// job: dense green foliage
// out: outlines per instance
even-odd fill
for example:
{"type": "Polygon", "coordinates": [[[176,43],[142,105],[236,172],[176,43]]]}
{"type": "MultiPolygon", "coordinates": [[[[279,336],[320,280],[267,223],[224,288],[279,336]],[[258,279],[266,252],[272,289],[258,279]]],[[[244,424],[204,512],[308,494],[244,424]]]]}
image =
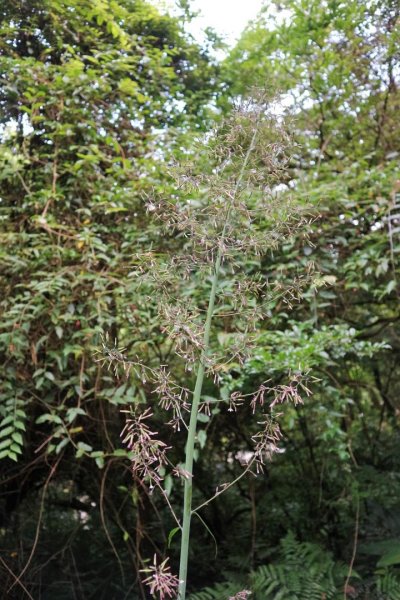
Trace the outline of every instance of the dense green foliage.
{"type": "MultiPolygon", "coordinates": [[[[69,580],[57,597],[69,598],[77,585],[85,598],[95,594],[109,598],[134,584],[141,559],[139,545],[142,534],[141,513],[150,511],[151,499],[143,500],[129,473],[129,463],[118,439],[124,421],[118,410],[135,400],[137,390],[123,381],[116,391],[114,377],[95,362],[93,354],[103,330],[120,339],[134,328],[135,332],[128,345],[155,359],[160,331],[149,303],[138,297],[129,277],[133,254],[160,242],[157,228],[147,228],[143,194],[162,184],[164,161],[157,148],[162,144],[165,157],[178,139],[173,130],[203,125],[206,103],[215,94],[210,81],[217,71],[206,54],[186,37],[179,19],[160,14],[150,3],[140,1],[100,2],[3,2],[1,5],[1,87],[0,98],[2,131],[0,208],[1,218],[1,305],[0,348],[1,356],[0,427],[2,547],[7,549],[6,562],[15,574],[30,562],[23,580],[34,597],[52,598],[61,580],[69,580]],[[27,560],[35,545],[32,561],[27,560]]],[[[3,568],[0,589],[8,589],[14,581],[3,568]]],[[[24,597],[24,590],[17,584],[10,593],[24,597]]]]}
{"type": "MultiPolygon", "coordinates": [[[[298,147],[292,158],[292,176],[298,193],[313,199],[320,214],[305,239],[300,237],[287,244],[283,255],[265,259],[266,274],[272,277],[278,272],[284,282],[292,281],[306,261],[313,260],[321,276],[321,287],[310,289],[301,302],[290,311],[278,303],[259,339],[259,350],[231,386],[247,389],[269,376],[281,380],[289,369],[310,369],[320,381],[312,386],[313,396],[301,409],[289,411],[285,419],[285,454],[274,460],[266,481],[256,490],[258,557],[269,556],[272,539],[278,541],[288,525],[301,540],[315,540],[334,551],[335,557],[350,561],[357,526],[357,555],[355,565],[363,584],[353,583],[360,597],[367,593],[377,560],[390,546],[392,560],[380,559],[379,567],[398,565],[399,509],[399,443],[398,412],[399,234],[388,229],[398,176],[399,140],[395,114],[399,103],[398,80],[399,54],[399,7],[397,2],[310,2],[290,1],[278,4],[288,12],[268,14],[268,8],[257,23],[249,27],[226,63],[226,77],[231,78],[234,94],[241,93],[247,86],[276,81],[284,97],[280,113],[291,115],[298,147]]],[[[247,436],[247,421],[237,423],[243,437],[247,436]]]]}
{"type": "MultiPolygon", "coordinates": [[[[399,296],[399,234],[388,227],[399,163],[399,6],[397,1],[283,0],[275,11],[265,10],[246,31],[219,71],[209,56],[187,37],[179,20],[163,14],[142,0],[4,2],[1,7],[0,284],[0,416],[0,530],[2,555],[0,585],[13,598],[44,598],[145,598],[137,572],[154,552],[164,555],[173,522],[161,499],[133,480],[119,437],[124,421],[120,409],[152,397],[149,385],[114,375],[94,360],[102,331],[155,367],[170,359],[181,382],[193,384],[179,356],[172,359],[153,302],[130,277],[134,255],[169,250],[183,241],[161,236],[159,225],[145,209],[146,197],[151,193],[177,194],[166,173],[170,156],[182,161],[182,139],[189,154],[193,132],[207,126],[209,103],[224,83],[225,94],[217,100],[224,111],[230,111],[231,100],[254,86],[275,87],[280,94],[279,111],[296,139],[285,184],[300,198],[306,198],[319,218],[261,260],[264,278],[289,290],[313,261],[317,277],[302,283],[302,301],[271,297],[269,318],[260,323],[256,350],[242,368],[238,363],[222,371],[222,389],[207,382],[207,397],[225,401],[231,392],[249,393],[268,378],[273,386],[287,384],[288,373],[308,372],[316,378],[304,406],[284,408],[282,451],[256,480],[249,475],[202,511],[203,522],[194,520],[190,581],[194,600],[226,599],[247,588],[256,600],[342,598],[346,580],[348,598],[392,600],[399,598],[400,575],[399,296]],[[347,580],[354,551],[354,573],[347,580]]],[[[199,504],[214,493],[216,486],[242,472],[236,453],[252,450],[251,436],[259,429],[248,409],[233,413],[215,409],[218,420],[205,417],[195,474],[195,498],[199,504]]],[[[232,335],[232,317],[224,319],[214,342],[222,351],[232,335]]],[[[205,290],[192,284],[184,292],[201,305],[205,290]]],[[[179,506],[182,486],[168,478],[171,497],[179,506]]],[[[177,564],[177,535],[171,542],[173,571],[177,564]]],[[[245,269],[250,275],[260,266],[249,259],[245,269]]],[[[183,440],[176,450],[177,461],[183,457],[183,440]]]]}

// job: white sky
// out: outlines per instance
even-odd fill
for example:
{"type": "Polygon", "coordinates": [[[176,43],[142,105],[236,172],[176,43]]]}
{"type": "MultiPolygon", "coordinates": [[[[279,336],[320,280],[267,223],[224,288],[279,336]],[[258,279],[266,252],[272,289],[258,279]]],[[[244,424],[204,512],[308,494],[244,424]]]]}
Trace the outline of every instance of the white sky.
{"type": "MultiPolygon", "coordinates": [[[[201,32],[207,27],[211,27],[215,29],[218,34],[222,35],[227,43],[232,46],[239,37],[241,33],[249,21],[255,19],[265,0],[191,0],[191,10],[202,13],[188,26],[188,29],[200,43],[204,39],[201,32]]],[[[154,5],[160,8],[167,7],[173,10],[175,4],[174,0],[152,0],[154,5]]]]}
{"type": "Polygon", "coordinates": [[[225,41],[232,45],[236,41],[249,21],[256,17],[262,6],[264,0],[192,0],[191,6],[193,10],[200,11],[202,15],[196,18],[191,25],[189,29],[196,39],[204,27],[213,27],[218,33],[224,35],[225,41]]]}

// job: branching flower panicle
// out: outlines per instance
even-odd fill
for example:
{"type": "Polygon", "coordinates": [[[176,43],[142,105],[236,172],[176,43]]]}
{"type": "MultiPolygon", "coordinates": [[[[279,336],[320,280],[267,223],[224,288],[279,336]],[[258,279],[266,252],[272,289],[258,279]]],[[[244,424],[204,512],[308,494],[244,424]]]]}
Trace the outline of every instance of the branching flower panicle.
{"type": "Polygon", "coordinates": [[[256,465],[256,473],[263,473],[265,462],[266,460],[270,461],[274,453],[278,452],[278,444],[282,437],[282,434],[277,419],[281,416],[281,413],[276,414],[264,415],[264,420],[257,423],[263,427],[258,433],[251,437],[255,445],[254,450],[254,458],[256,465]]]}
{"type": "Polygon", "coordinates": [[[296,406],[304,403],[301,392],[305,392],[306,396],[310,396],[312,392],[307,386],[305,382],[307,380],[308,372],[304,374],[298,372],[293,375],[289,384],[287,385],[280,385],[274,388],[275,394],[275,398],[270,404],[271,409],[277,404],[282,404],[285,402],[291,402],[296,406]]]}
{"type": "Polygon", "coordinates": [[[94,355],[99,355],[99,357],[95,359],[95,362],[99,362],[103,366],[107,365],[109,371],[111,368],[117,376],[118,373],[118,368],[121,364],[126,369],[127,362],[128,360],[124,353],[126,348],[117,346],[117,342],[115,339],[113,346],[109,341],[109,336],[107,332],[103,335],[101,335],[101,344],[99,349],[94,352],[94,355]]]}
{"type": "Polygon", "coordinates": [[[158,433],[151,430],[146,421],[153,416],[151,409],[147,408],[143,413],[139,414],[133,413],[126,421],[125,427],[121,433],[122,441],[132,453],[131,463],[133,474],[141,479],[149,482],[151,488],[161,483],[162,477],[161,473],[163,468],[167,463],[166,452],[169,449],[165,443],[155,438],[158,433]]]}
{"type": "Polygon", "coordinates": [[[182,411],[188,412],[190,410],[189,397],[190,393],[188,389],[180,386],[175,382],[173,380],[171,374],[163,365],[158,371],[157,384],[154,390],[159,399],[159,404],[161,408],[173,414],[170,420],[167,424],[172,426],[174,431],[180,431],[181,424],[185,422],[183,418],[182,411]]]}
{"type": "Polygon", "coordinates": [[[147,568],[141,570],[142,573],[149,574],[143,581],[150,589],[150,594],[154,597],[157,593],[158,600],[164,600],[168,598],[176,598],[179,584],[178,578],[170,572],[170,568],[167,564],[168,558],[161,563],[157,565],[157,556],[154,554],[153,564],[147,568]]]}
{"type": "Polygon", "coordinates": [[[244,394],[238,391],[231,393],[229,400],[229,411],[235,411],[248,400],[252,413],[256,413],[257,408],[263,408],[268,396],[272,395],[273,399],[269,403],[270,414],[263,413],[263,420],[257,423],[263,428],[251,438],[255,445],[254,452],[246,452],[246,460],[243,460],[243,452],[239,451],[237,454],[239,460],[242,464],[247,466],[253,462],[255,463],[257,473],[262,472],[266,460],[270,461],[274,453],[279,452],[278,444],[282,437],[278,421],[281,414],[273,412],[274,407],[279,404],[283,404],[289,402],[296,406],[304,403],[302,395],[303,392],[306,396],[311,396],[311,391],[308,386],[308,381],[316,379],[309,376],[309,371],[304,373],[299,371],[291,375],[289,384],[283,384],[275,386],[268,386],[269,381],[265,381],[258,387],[256,391],[248,394],[244,394]]]}
{"type": "Polygon", "coordinates": [[[229,399],[229,411],[236,411],[238,406],[243,405],[249,398],[252,413],[255,414],[257,407],[263,407],[266,400],[266,395],[272,395],[273,399],[269,403],[269,408],[272,409],[278,404],[282,404],[286,402],[291,402],[296,406],[304,403],[302,393],[309,397],[312,393],[309,387],[310,383],[317,381],[316,378],[310,376],[309,371],[303,372],[299,370],[293,374],[289,374],[289,383],[275,386],[268,386],[269,380],[265,381],[253,392],[245,394],[239,391],[232,392],[229,399]]]}
{"type": "MultiPolygon", "coordinates": [[[[192,391],[174,381],[168,365],[148,366],[136,357],[128,360],[125,349],[103,342],[98,361],[117,372],[119,367],[146,386],[145,393],[151,399],[155,395],[160,409],[168,415],[164,421],[176,431],[187,430],[184,466],[170,464],[166,456],[167,446],[149,426],[152,410],[149,406],[141,413],[136,410],[128,416],[122,437],[132,454],[132,469],[136,476],[160,490],[172,511],[170,503],[160,484],[166,466],[184,482],[183,524],[173,514],[181,530],[181,559],[179,580],[171,575],[165,561],[158,566],[155,558],[145,582],[160,600],[175,596],[179,586],[179,600],[185,600],[190,529],[194,455],[199,411],[212,416],[210,402],[203,397],[204,378],[212,377],[216,386],[233,364],[240,369],[250,357],[259,323],[270,314],[277,299],[289,305],[299,300],[305,287],[310,285],[313,275],[313,264],[288,285],[284,273],[274,272],[266,274],[262,267],[271,252],[307,226],[313,218],[308,208],[291,193],[288,169],[292,145],[290,136],[262,97],[242,101],[229,117],[220,123],[213,135],[207,137],[191,163],[179,166],[171,165],[171,173],[176,182],[175,192],[168,197],[152,190],[145,199],[148,217],[157,221],[159,243],[149,252],[134,255],[130,276],[139,293],[146,297],[160,317],[159,327],[168,348],[167,355],[179,356],[186,379],[193,371],[196,378],[192,391]]],[[[260,409],[260,431],[251,437],[255,446],[240,477],[255,468],[256,472],[262,472],[266,460],[270,460],[282,437],[274,407],[287,401],[297,405],[303,402],[301,394],[310,394],[305,375],[298,373],[290,377],[289,383],[271,386],[267,380],[251,395],[234,390],[228,402],[231,413],[246,405],[254,415],[260,409]],[[269,404],[271,414],[265,414],[264,404],[269,404]]],[[[199,507],[203,506],[235,483],[237,479],[219,486],[215,495],[199,507]]],[[[242,589],[231,600],[246,600],[250,592],[242,589]]]]}
{"type": "Polygon", "coordinates": [[[184,358],[187,363],[194,363],[198,358],[200,353],[204,347],[202,338],[204,333],[198,322],[198,316],[181,304],[175,302],[175,305],[167,304],[160,305],[161,313],[160,315],[166,324],[162,329],[174,343],[175,352],[184,358]]]}

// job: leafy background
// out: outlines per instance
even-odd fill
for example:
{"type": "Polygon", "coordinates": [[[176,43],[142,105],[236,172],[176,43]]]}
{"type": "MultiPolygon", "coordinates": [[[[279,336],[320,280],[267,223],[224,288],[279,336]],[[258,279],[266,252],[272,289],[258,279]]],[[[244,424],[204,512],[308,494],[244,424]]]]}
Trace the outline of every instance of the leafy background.
{"type": "MultiPolygon", "coordinates": [[[[282,449],[259,479],[246,478],[203,511],[204,523],[194,520],[190,580],[193,600],[225,599],[246,588],[258,599],[342,598],[344,586],[348,598],[400,599],[399,280],[399,237],[395,215],[388,227],[398,175],[399,139],[399,4],[394,0],[307,1],[287,0],[261,12],[227,57],[218,63],[210,49],[220,42],[212,35],[203,49],[183,29],[190,10],[173,17],[142,0],[40,0],[20,3],[4,0],[1,7],[0,168],[0,311],[0,444],[1,472],[0,509],[1,587],[9,598],[112,599],[147,598],[137,573],[147,557],[166,554],[173,522],[161,499],[131,477],[127,454],[118,437],[125,421],[120,408],[154,401],[148,385],[116,376],[94,360],[102,331],[154,367],[170,360],[178,377],[188,385],[192,383],[179,356],[171,359],[155,306],[131,276],[134,255],[178,249],[183,240],[164,237],[145,205],[152,193],[185,194],[174,186],[169,173],[171,162],[184,162],[199,151],[193,142],[206,144],[204,134],[252,86],[278,89],[280,120],[289,120],[296,144],[288,170],[293,193],[310,201],[319,217],[301,234],[282,240],[281,249],[263,258],[262,275],[289,287],[312,259],[319,276],[291,308],[279,298],[271,302],[271,315],[257,331],[257,347],[250,360],[223,373],[223,387],[208,384],[207,395],[224,401],[232,390],[247,393],[267,379],[282,385],[290,371],[309,370],[316,379],[306,405],[284,411],[282,449]],[[347,577],[354,550],[354,572],[347,577]]],[[[223,410],[203,422],[196,468],[196,499],[203,503],[219,483],[241,473],[236,452],[249,449],[257,426],[245,411],[231,414],[223,410]]],[[[165,479],[171,501],[180,505],[182,491],[179,482],[165,479]]],[[[223,348],[231,329],[228,319],[214,342],[223,348]]],[[[176,572],[178,545],[175,537],[168,552],[176,572]]],[[[183,459],[184,436],[176,438],[176,461],[183,459]]],[[[203,295],[204,289],[191,286],[186,293],[203,295]]]]}

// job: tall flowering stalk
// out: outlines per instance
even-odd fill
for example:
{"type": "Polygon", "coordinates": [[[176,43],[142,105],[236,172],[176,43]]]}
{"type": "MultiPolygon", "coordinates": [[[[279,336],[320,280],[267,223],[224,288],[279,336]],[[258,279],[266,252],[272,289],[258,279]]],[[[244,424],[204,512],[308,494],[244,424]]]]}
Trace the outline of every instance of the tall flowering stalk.
{"type": "Polygon", "coordinates": [[[193,462],[196,433],[197,420],[208,356],[210,349],[210,333],[220,272],[224,249],[224,243],[226,231],[230,223],[231,213],[251,154],[254,148],[258,132],[258,121],[256,121],[250,144],[247,150],[239,176],[232,195],[229,199],[226,217],[216,255],[206,318],[204,328],[203,346],[199,362],[191,409],[190,421],[187,439],[185,469],[189,476],[185,480],[184,491],[183,519],[180,558],[179,583],[179,599],[184,600],[186,592],[188,559],[190,535],[190,528],[192,513],[193,462]]]}
{"type": "MultiPolygon", "coordinates": [[[[141,413],[140,406],[129,414],[122,439],[132,452],[132,468],[135,474],[151,487],[159,489],[169,505],[169,500],[160,484],[167,469],[184,481],[184,499],[181,517],[172,511],[181,535],[178,599],[185,600],[186,594],[191,517],[236,482],[222,483],[213,497],[194,509],[192,505],[194,453],[199,410],[210,415],[210,404],[201,396],[206,377],[213,377],[217,384],[221,373],[233,361],[243,364],[252,351],[255,331],[259,323],[268,313],[272,300],[279,298],[289,305],[300,297],[302,288],[312,277],[312,266],[286,289],[278,280],[267,281],[260,275],[247,275],[245,268],[249,260],[260,259],[300,228],[305,229],[308,219],[303,207],[294,201],[288,187],[287,162],[289,158],[290,139],[263,102],[250,100],[241,104],[230,119],[224,122],[207,142],[209,152],[207,172],[202,171],[202,162],[175,168],[174,173],[179,189],[187,189],[189,197],[183,202],[178,194],[171,198],[162,198],[149,194],[147,205],[149,215],[157,219],[177,253],[168,257],[165,252],[149,252],[135,255],[132,274],[144,291],[149,289],[149,299],[157,298],[162,329],[177,355],[183,359],[187,371],[197,373],[193,392],[176,381],[166,365],[154,368],[144,364],[138,356],[127,357],[123,348],[112,347],[104,340],[98,360],[117,368],[122,365],[126,373],[147,384],[159,398],[159,406],[169,414],[167,421],[175,433],[186,432],[185,466],[171,464],[168,457],[169,448],[150,427],[152,410],[148,407],[141,413]],[[214,322],[222,315],[221,306],[231,305],[236,332],[220,354],[212,336],[214,322]],[[182,280],[201,294],[187,294],[182,299],[182,280]],[[209,285],[207,308],[202,319],[201,293],[205,294],[209,285]]],[[[306,374],[296,373],[287,385],[271,388],[266,381],[252,395],[243,395],[238,391],[233,392],[227,404],[227,411],[236,411],[246,403],[254,414],[259,412],[260,431],[253,436],[254,450],[239,478],[249,471],[257,474],[276,449],[281,436],[275,406],[289,401],[297,404],[302,401],[301,391],[310,394],[305,382],[306,374]]],[[[175,592],[174,584],[162,592],[160,587],[166,562],[160,572],[155,561],[146,581],[159,599],[175,592]]],[[[249,595],[247,589],[240,594],[249,595]]]]}

